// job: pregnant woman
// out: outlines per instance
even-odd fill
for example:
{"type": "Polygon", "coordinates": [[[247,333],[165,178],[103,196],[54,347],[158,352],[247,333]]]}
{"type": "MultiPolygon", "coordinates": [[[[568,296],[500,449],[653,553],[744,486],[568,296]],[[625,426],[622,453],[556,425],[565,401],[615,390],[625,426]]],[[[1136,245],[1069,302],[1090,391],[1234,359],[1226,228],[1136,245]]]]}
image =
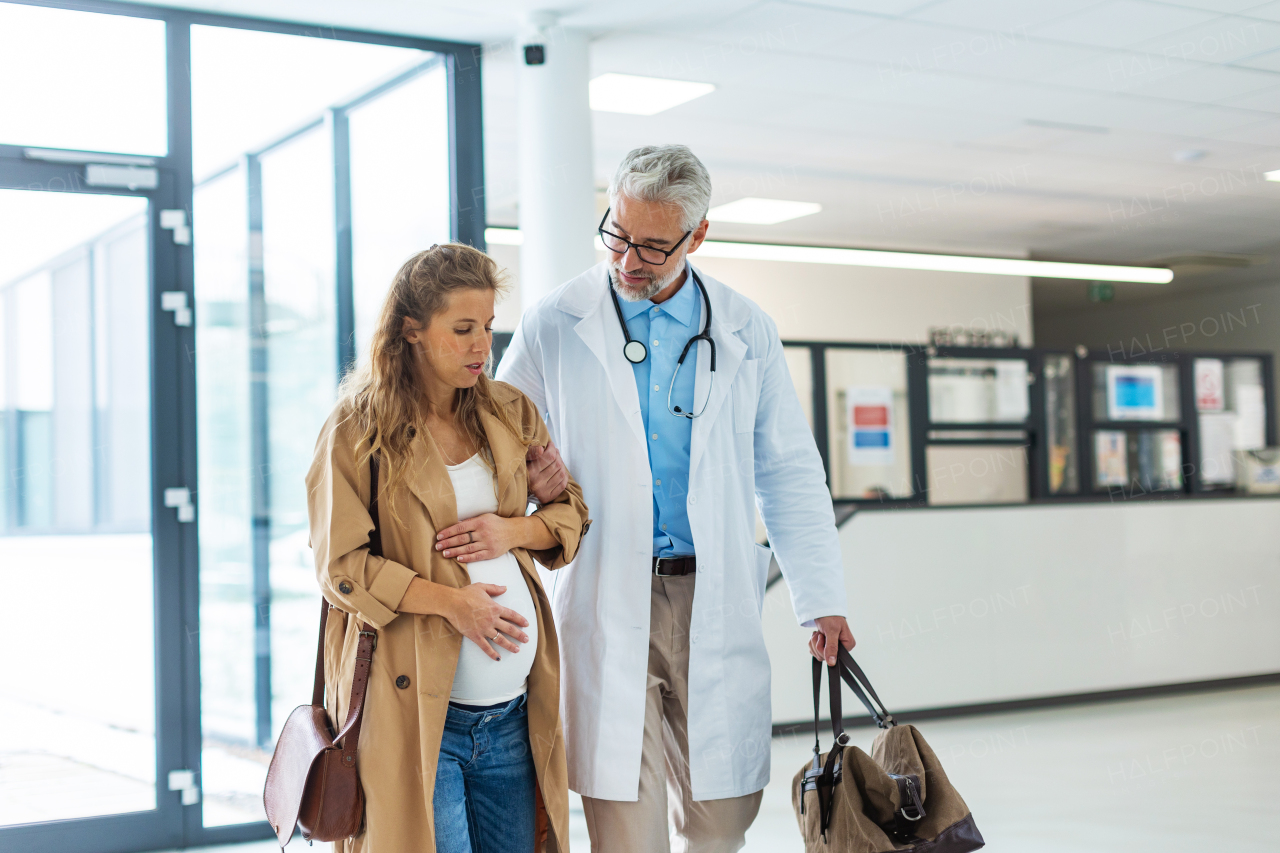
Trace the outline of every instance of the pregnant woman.
{"type": "Polygon", "coordinates": [[[321,589],[329,604],[351,618],[329,618],[326,631],[326,704],[333,721],[345,718],[362,622],[378,631],[356,759],[366,798],[364,831],[334,846],[336,853],[495,853],[568,850],[567,772],[559,714],[558,646],[550,605],[531,559],[553,570],[572,561],[589,523],[579,487],[559,465],[541,417],[523,393],[487,377],[494,303],[502,287],[496,263],[470,246],[447,244],[417,254],[399,270],[384,303],[365,364],[343,382],[339,403],[320,434],[308,479],[311,536],[321,589]],[[556,471],[538,510],[528,516],[527,462],[556,471]],[[371,555],[373,466],[383,557],[371,555]]]}

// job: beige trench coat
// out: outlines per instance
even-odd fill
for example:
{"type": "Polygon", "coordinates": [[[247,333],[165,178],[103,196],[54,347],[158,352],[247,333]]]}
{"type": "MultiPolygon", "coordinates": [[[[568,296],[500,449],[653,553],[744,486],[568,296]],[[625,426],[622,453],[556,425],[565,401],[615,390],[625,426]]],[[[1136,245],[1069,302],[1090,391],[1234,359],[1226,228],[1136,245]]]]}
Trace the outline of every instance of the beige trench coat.
{"type": "MultiPolygon", "coordinates": [[[[365,830],[353,839],[335,844],[336,853],[434,853],[433,791],[436,767],[453,679],[463,638],[440,616],[398,614],[394,611],[414,576],[457,588],[471,583],[465,566],[433,549],[436,532],[457,523],[456,501],[447,471],[431,437],[423,430],[411,442],[406,478],[392,497],[383,492],[379,502],[384,558],[370,556],[369,467],[357,465],[358,430],[342,411],[333,412],[318,438],[314,459],[307,476],[310,533],[321,591],[333,606],[356,618],[329,618],[326,634],[326,705],[332,719],[341,724],[347,711],[360,621],[371,623],[378,633],[358,750],[358,765],[366,799],[365,830]],[[405,689],[396,685],[400,676],[409,678],[405,689]]],[[[536,607],[538,643],[528,682],[528,724],[535,769],[549,825],[546,852],[568,850],[567,770],[559,711],[559,651],[551,607],[530,556],[552,570],[572,562],[590,523],[579,485],[572,480],[559,498],[536,511],[560,545],[547,551],[514,550],[536,607]]],[[[528,504],[524,446],[496,418],[485,412],[482,420],[496,466],[500,516],[524,516],[528,504]]],[[[546,426],[528,398],[506,383],[494,382],[493,395],[542,446],[549,440],[546,426]]]]}

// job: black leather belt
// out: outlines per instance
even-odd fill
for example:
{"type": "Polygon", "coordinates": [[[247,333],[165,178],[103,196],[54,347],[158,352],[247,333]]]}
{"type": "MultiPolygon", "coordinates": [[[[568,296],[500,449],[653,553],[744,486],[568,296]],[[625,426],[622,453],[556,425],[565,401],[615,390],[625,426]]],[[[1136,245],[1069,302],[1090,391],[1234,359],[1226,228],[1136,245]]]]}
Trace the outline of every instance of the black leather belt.
{"type": "Polygon", "coordinates": [[[668,577],[683,576],[696,573],[696,556],[690,555],[688,556],[664,557],[654,557],[652,561],[652,571],[655,576],[662,577],[668,577]]]}

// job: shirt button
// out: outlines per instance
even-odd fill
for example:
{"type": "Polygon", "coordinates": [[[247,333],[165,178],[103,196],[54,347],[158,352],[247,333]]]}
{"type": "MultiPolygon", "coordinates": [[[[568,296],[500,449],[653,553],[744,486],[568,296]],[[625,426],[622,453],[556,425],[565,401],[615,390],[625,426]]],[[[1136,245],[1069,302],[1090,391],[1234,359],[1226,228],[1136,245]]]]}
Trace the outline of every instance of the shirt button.
{"type": "Polygon", "coordinates": [[[657,384],[654,385],[654,390],[656,391],[660,391],[660,386],[657,384]]]}
{"type": "Polygon", "coordinates": [[[399,675],[395,682],[396,686],[400,689],[405,689],[409,687],[410,683],[410,679],[405,675],[399,675]]]}
{"type": "Polygon", "coordinates": [[[690,496],[689,499],[689,503],[692,504],[696,504],[696,496],[690,496]]]}
{"type": "Polygon", "coordinates": [[[344,594],[348,594],[352,593],[353,589],[351,584],[345,581],[340,583],[338,588],[340,592],[344,594]]]}
{"type": "Polygon", "coordinates": [[[656,441],[658,438],[658,434],[654,433],[653,435],[652,433],[651,439],[656,441]]]}
{"type": "Polygon", "coordinates": [[[662,523],[661,528],[664,532],[667,528],[667,525],[662,523]]]}
{"type": "Polygon", "coordinates": [[[654,340],[653,342],[653,346],[655,346],[655,347],[660,345],[660,343],[658,340],[654,340]]]}
{"type": "Polygon", "coordinates": [[[661,486],[662,482],[661,479],[657,479],[656,478],[655,483],[657,486],[661,486]]]}

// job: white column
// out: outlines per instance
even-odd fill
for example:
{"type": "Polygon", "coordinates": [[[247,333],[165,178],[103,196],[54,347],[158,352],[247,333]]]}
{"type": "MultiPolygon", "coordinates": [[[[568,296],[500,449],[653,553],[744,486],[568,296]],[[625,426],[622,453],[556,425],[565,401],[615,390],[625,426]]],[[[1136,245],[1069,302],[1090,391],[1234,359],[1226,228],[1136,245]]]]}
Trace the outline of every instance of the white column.
{"type": "Polygon", "coordinates": [[[521,305],[525,310],[557,287],[596,263],[592,244],[596,220],[591,119],[588,95],[588,41],[585,32],[554,26],[554,19],[535,20],[529,33],[517,41],[519,120],[519,224],[523,239],[520,258],[521,305]],[[545,63],[538,65],[526,65],[525,45],[543,44],[545,63]]]}

